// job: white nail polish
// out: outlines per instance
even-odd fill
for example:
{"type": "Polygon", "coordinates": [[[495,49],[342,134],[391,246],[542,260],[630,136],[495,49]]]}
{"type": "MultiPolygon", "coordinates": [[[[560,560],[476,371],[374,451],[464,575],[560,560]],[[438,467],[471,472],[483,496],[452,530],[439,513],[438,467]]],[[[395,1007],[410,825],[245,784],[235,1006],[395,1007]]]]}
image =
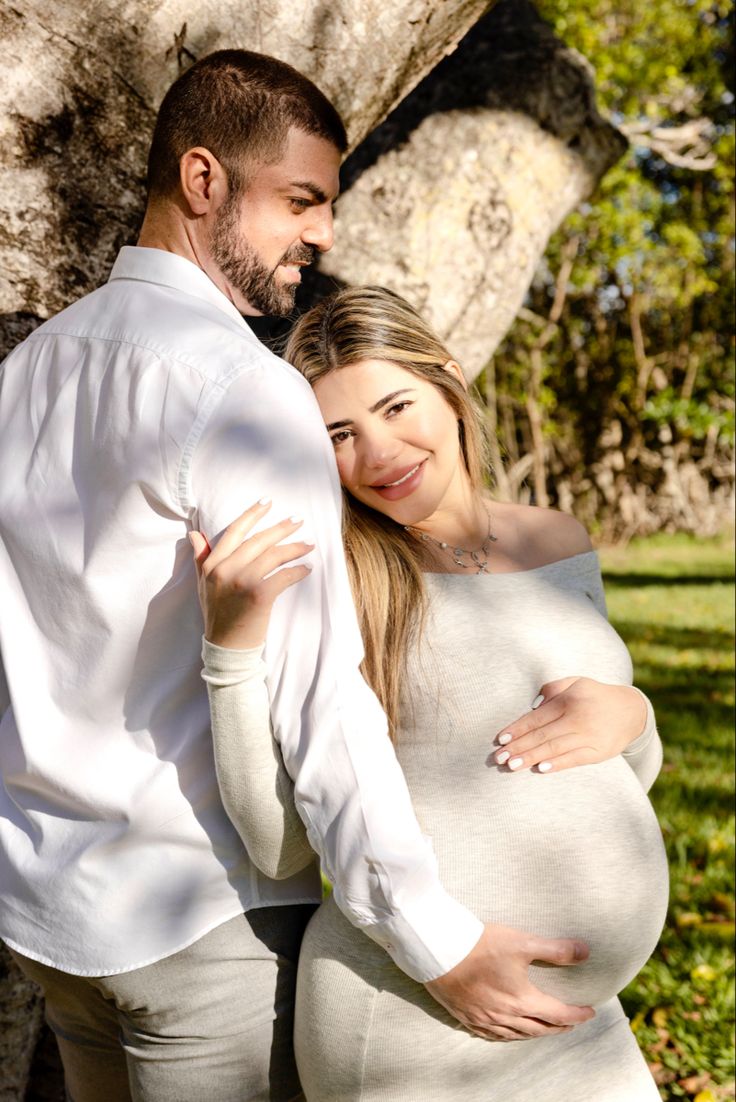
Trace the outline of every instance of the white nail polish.
{"type": "Polygon", "coordinates": [[[266,496],[258,500],[257,504],[261,506],[264,506],[271,503],[271,499],[270,498],[266,496]]]}
{"type": "Polygon", "coordinates": [[[510,756],[510,751],[505,751],[498,754],[496,759],[497,764],[502,765],[506,763],[510,756]]]}
{"type": "Polygon", "coordinates": [[[538,772],[544,773],[549,772],[552,768],[552,763],[547,761],[539,763],[538,768],[538,772]]]}
{"type": "Polygon", "coordinates": [[[511,741],[513,736],[509,733],[503,733],[498,739],[498,743],[501,745],[506,745],[511,741]]]}
{"type": "Polygon", "coordinates": [[[294,524],[303,522],[301,521],[304,519],[300,517],[295,515],[293,515],[288,518],[290,522],[294,524]]]}
{"type": "Polygon", "coordinates": [[[533,710],[539,707],[543,703],[545,699],[543,695],[539,694],[532,703],[531,708],[533,710]]]}
{"type": "Polygon", "coordinates": [[[508,768],[512,770],[518,769],[523,763],[523,758],[519,757],[511,760],[508,764],[508,768]]]}

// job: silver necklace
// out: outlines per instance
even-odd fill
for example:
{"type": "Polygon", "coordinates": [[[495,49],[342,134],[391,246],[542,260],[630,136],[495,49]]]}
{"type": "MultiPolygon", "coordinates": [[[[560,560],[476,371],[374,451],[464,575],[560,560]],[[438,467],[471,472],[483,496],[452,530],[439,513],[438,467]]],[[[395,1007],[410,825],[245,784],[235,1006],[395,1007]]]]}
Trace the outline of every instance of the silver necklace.
{"type": "Polygon", "coordinates": [[[491,516],[489,511],[488,516],[488,532],[480,548],[476,550],[470,550],[451,545],[432,536],[428,533],[408,525],[404,526],[405,530],[421,539],[422,541],[431,542],[451,557],[456,565],[465,569],[476,569],[477,573],[488,573],[488,567],[490,548],[491,543],[496,542],[498,538],[491,532],[491,516]],[[463,561],[465,556],[471,561],[463,561]]]}

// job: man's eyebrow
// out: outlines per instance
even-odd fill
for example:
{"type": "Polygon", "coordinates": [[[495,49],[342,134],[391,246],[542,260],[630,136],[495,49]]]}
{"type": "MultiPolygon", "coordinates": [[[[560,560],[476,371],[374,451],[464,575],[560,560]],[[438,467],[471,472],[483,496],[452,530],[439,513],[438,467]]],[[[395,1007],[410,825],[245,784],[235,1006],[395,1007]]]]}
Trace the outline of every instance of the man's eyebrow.
{"type": "MultiPolygon", "coordinates": [[[[401,394],[413,392],[414,388],[402,388],[387,395],[382,398],[369,409],[369,413],[375,413],[388,404],[401,394]]],[[[331,431],[340,428],[346,427],[354,423],[349,419],[331,423],[326,425],[326,430],[331,431]]]]}
{"type": "Polygon", "coordinates": [[[322,189],[311,181],[304,181],[294,180],[289,182],[289,187],[304,190],[311,194],[315,202],[322,204],[333,200],[328,200],[328,197],[322,189]]]}

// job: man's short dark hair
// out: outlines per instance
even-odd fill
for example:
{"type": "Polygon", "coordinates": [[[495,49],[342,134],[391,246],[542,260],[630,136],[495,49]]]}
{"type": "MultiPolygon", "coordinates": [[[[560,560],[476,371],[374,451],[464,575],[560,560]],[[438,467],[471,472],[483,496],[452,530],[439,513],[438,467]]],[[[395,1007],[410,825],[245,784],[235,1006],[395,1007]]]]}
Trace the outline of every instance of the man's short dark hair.
{"type": "Polygon", "coordinates": [[[168,195],[174,191],[179,181],[179,161],[185,152],[197,145],[208,149],[225,168],[231,190],[238,192],[243,185],[246,164],[273,163],[281,158],[289,129],[293,127],[329,141],[342,153],[348,148],[345,128],[337,111],[315,84],[288,64],[269,56],[242,50],[233,49],[216,51],[202,58],[180,76],[168,90],[159,109],[148,160],[147,187],[150,195],[168,195]]]}

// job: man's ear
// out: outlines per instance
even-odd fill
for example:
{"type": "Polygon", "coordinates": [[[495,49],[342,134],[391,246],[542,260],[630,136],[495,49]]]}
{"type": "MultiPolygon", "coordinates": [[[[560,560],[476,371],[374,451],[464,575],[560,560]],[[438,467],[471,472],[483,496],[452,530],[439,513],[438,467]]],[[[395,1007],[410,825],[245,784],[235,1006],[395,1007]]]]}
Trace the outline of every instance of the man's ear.
{"type": "Polygon", "coordinates": [[[180,184],[183,195],[193,214],[202,215],[214,212],[226,199],[228,192],[227,176],[223,167],[216,157],[205,147],[195,147],[185,152],[179,161],[180,177],[180,184]]]}
{"type": "Polygon", "coordinates": [[[468,387],[467,381],[460,366],[457,361],[450,359],[443,365],[445,370],[448,370],[451,374],[455,375],[462,384],[466,391],[468,387]]]}

